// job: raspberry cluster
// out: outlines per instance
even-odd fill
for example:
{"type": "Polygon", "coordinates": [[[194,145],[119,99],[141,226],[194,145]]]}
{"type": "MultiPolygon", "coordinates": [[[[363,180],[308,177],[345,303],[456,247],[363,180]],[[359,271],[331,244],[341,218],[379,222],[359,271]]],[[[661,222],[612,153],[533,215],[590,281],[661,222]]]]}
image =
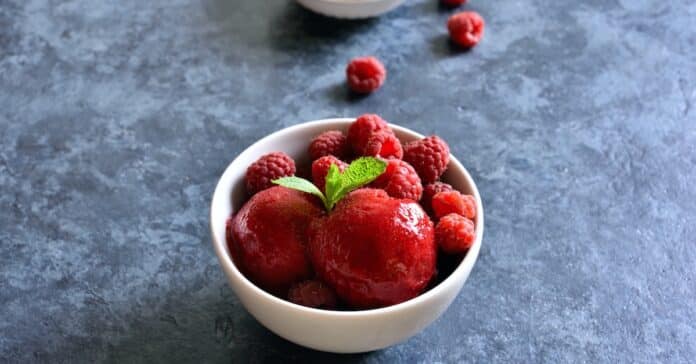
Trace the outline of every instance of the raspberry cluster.
{"type": "Polygon", "coordinates": [[[322,132],[310,141],[307,152],[311,159],[311,181],[327,198],[326,177],[334,164],[340,173],[344,172],[353,158],[374,157],[385,161],[384,172],[377,171],[375,176],[331,209],[323,210],[317,194],[304,187],[298,190],[274,185],[271,181],[296,174],[295,160],[280,151],[264,155],[248,167],[245,178],[246,188],[252,197],[228,223],[227,229],[230,251],[244,273],[263,288],[292,302],[313,308],[332,309],[346,305],[357,308],[379,307],[400,302],[418,295],[436,272],[436,252],[456,256],[467,252],[475,241],[476,231],[477,200],[441,180],[450,162],[450,148],[444,140],[435,135],[403,143],[387,121],[375,114],[363,114],[348,127],[347,132],[333,130],[322,132]],[[373,281],[372,289],[365,291],[355,290],[351,279],[357,279],[363,284],[373,281]],[[345,264],[368,264],[357,271],[346,271],[334,269],[345,264]],[[381,289],[385,280],[399,288],[381,289]],[[377,263],[368,263],[373,259],[385,259],[377,263]],[[415,243],[401,246],[406,241],[415,243]],[[360,259],[357,263],[348,259],[360,259]]]}

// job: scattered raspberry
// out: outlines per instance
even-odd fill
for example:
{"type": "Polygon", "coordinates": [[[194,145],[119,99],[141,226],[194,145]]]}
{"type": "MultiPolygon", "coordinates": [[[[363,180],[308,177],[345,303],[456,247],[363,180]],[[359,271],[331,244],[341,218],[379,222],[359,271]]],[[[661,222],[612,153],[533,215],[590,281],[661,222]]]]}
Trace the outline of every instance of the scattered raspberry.
{"type": "Polygon", "coordinates": [[[449,161],[449,147],[442,139],[436,136],[431,136],[421,140],[409,142],[404,147],[404,155],[403,159],[413,166],[418,173],[423,183],[433,183],[442,175],[447,168],[449,161]]]}
{"type": "Polygon", "coordinates": [[[476,205],[473,196],[469,195],[463,195],[457,191],[447,191],[435,194],[432,200],[432,207],[435,215],[438,219],[448,214],[453,213],[472,219],[476,216],[476,205]]]}
{"type": "Polygon", "coordinates": [[[448,20],[447,26],[451,39],[457,44],[463,47],[469,48],[477,45],[483,36],[485,24],[484,20],[477,12],[461,12],[451,16],[448,20]]]}
{"type": "Polygon", "coordinates": [[[382,131],[388,131],[389,133],[393,133],[386,121],[376,114],[364,114],[357,118],[355,122],[352,123],[348,131],[348,141],[354,152],[361,153],[364,149],[364,148],[372,134],[382,131]]]}
{"type": "Polygon", "coordinates": [[[425,211],[430,215],[434,215],[434,211],[432,209],[432,199],[434,195],[440,192],[445,192],[454,190],[451,185],[441,182],[435,182],[424,186],[423,191],[422,197],[420,202],[425,211]]]}
{"type": "Polygon", "coordinates": [[[337,303],[336,295],[332,289],[329,286],[322,282],[314,280],[308,280],[296,284],[289,289],[288,296],[288,300],[299,305],[315,308],[326,309],[332,309],[336,307],[337,303]]]}
{"type": "Polygon", "coordinates": [[[273,185],[271,181],[281,177],[294,175],[296,171],[295,162],[287,154],[280,152],[274,152],[263,156],[247,168],[245,179],[246,190],[250,196],[273,185]]]}
{"type": "Polygon", "coordinates": [[[401,159],[403,156],[403,148],[398,138],[392,133],[388,131],[382,131],[380,132],[374,133],[369,137],[364,149],[360,154],[364,156],[377,156],[385,158],[392,158],[401,159]]]}
{"type": "Polygon", "coordinates": [[[468,1],[466,0],[441,0],[441,3],[446,6],[451,7],[456,7],[462,5],[468,1]]]}
{"type": "Polygon", "coordinates": [[[358,93],[369,93],[381,87],[386,78],[387,72],[384,66],[379,60],[374,57],[359,57],[351,60],[346,69],[347,82],[351,90],[358,93]]]}
{"type": "Polygon", "coordinates": [[[401,199],[410,199],[415,201],[419,200],[423,191],[421,181],[413,167],[401,160],[395,159],[389,159],[385,172],[372,182],[371,187],[384,189],[390,197],[401,199]]]}
{"type": "Polygon", "coordinates": [[[320,134],[311,140],[308,151],[311,158],[313,160],[329,155],[332,155],[340,159],[347,159],[350,154],[350,146],[348,145],[347,138],[341,131],[337,131],[328,131],[320,134]]]}
{"type": "Polygon", "coordinates": [[[334,164],[338,166],[340,171],[343,171],[348,165],[344,162],[331,155],[319,158],[312,163],[312,177],[313,183],[323,191],[325,190],[325,179],[331,165],[334,164]]]}
{"type": "Polygon", "coordinates": [[[452,254],[463,253],[467,251],[472,245],[475,239],[475,227],[472,221],[462,216],[455,214],[448,214],[441,218],[436,227],[435,231],[436,241],[438,245],[444,252],[452,254]]]}

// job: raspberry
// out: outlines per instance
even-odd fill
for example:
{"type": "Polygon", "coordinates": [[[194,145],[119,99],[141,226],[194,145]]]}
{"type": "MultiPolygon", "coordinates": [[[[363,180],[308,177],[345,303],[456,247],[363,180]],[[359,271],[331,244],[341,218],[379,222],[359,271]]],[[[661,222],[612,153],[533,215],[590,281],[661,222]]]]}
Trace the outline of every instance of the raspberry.
{"type": "Polygon", "coordinates": [[[319,158],[312,163],[312,177],[313,183],[323,191],[325,191],[325,179],[329,169],[332,164],[336,164],[340,171],[343,171],[348,165],[344,162],[331,155],[319,158]]]}
{"type": "Polygon", "coordinates": [[[309,154],[312,160],[314,160],[327,155],[332,155],[340,159],[348,159],[350,152],[350,148],[347,141],[347,137],[340,131],[333,130],[322,133],[312,139],[308,149],[309,154]]]}
{"type": "Polygon", "coordinates": [[[328,309],[332,309],[336,307],[337,303],[337,299],[335,293],[329,286],[322,282],[314,280],[308,280],[296,284],[289,289],[288,294],[288,300],[299,305],[315,308],[328,309]]]}
{"type": "Polygon", "coordinates": [[[435,215],[438,219],[448,214],[453,213],[463,216],[470,219],[474,218],[476,214],[476,205],[474,197],[470,195],[463,195],[457,191],[448,191],[435,194],[432,200],[432,207],[435,215]]]}
{"type": "Polygon", "coordinates": [[[280,152],[274,152],[263,156],[247,168],[245,179],[245,183],[248,194],[252,195],[273,185],[271,181],[282,177],[294,175],[296,171],[295,162],[287,154],[280,152]]]}
{"type": "Polygon", "coordinates": [[[472,221],[462,216],[455,214],[448,214],[443,217],[436,226],[435,231],[436,241],[438,245],[444,252],[452,254],[463,253],[467,251],[472,245],[475,239],[475,227],[472,221]]]}
{"type": "Polygon", "coordinates": [[[415,170],[407,163],[401,160],[395,159],[389,159],[385,172],[372,182],[371,187],[384,189],[390,197],[401,199],[410,199],[416,201],[420,199],[423,190],[421,182],[415,170]]]}
{"type": "Polygon", "coordinates": [[[477,212],[476,201],[473,195],[462,195],[462,199],[464,203],[464,212],[462,215],[467,218],[473,221],[475,219],[477,212]]]}
{"type": "Polygon", "coordinates": [[[451,39],[457,44],[466,48],[470,48],[478,44],[483,36],[485,25],[484,19],[477,12],[461,12],[451,16],[448,20],[447,26],[451,39]]]}
{"type": "Polygon", "coordinates": [[[369,93],[381,87],[385,80],[387,72],[384,66],[379,60],[374,57],[359,57],[351,60],[346,69],[347,82],[351,90],[357,93],[369,93]]]}
{"type": "Polygon", "coordinates": [[[418,173],[423,183],[433,183],[442,175],[447,168],[449,161],[449,147],[442,139],[436,136],[431,136],[421,140],[409,142],[404,147],[404,160],[411,164],[418,173]]]}
{"type": "Polygon", "coordinates": [[[360,154],[366,156],[377,156],[385,158],[392,158],[401,159],[403,156],[403,148],[398,138],[392,133],[388,131],[380,131],[382,132],[373,133],[369,138],[363,150],[360,154]]]}
{"type": "Polygon", "coordinates": [[[349,128],[347,138],[354,152],[361,153],[372,135],[373,134],[381,131],[393,132],[385,120],[384,120],[379,116],[375,114],[365,114],[358,117],[355,122],[353,122],[349,128]]]}
{"type": "Polygon", "coordinates": [[[436,193],[442,192],[453,191],[452,186],[446,183],[440,182],[435,182],[424,186],[421,201],[420,200],[421,205],[428,214],[434,215],[434,211],[432,209],[432,199],[436,193]]]}
{"type": "Polygon", "coordinates": [[[441,3],[446,6],[451,7],[456,7],[462,5],[468,1],[466,0],[441,0],[441,3]]]}

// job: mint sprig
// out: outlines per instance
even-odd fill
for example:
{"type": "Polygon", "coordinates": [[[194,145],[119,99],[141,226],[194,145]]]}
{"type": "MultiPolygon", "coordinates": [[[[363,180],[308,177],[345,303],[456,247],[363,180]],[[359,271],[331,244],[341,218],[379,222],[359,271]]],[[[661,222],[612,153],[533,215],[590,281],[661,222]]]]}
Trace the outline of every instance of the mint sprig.
{"type": "Polygon", "coordinates": [[[327,211],[331,211],[338,201],[345,197],[348,193],[365,185],[371,182],[381,175],[386,169],[387,163],[379,159],[372,157],[362,157],[355,160],[341,173],[337,165],[333,164],[330,167],[325,180],[325,193],[322,193],[320,189],[311,182],[305,179],[298,177],[283,177],[272,181],[272,183],[311,194],[319,197],[322,201],[327,211]]]}
{"type": "Polygon", "coordinates": [[[325,198],[322,192],[311,182],[305,179],[298,177],[292,176],[287,177],[283,177],[272,181],[272,183],[280,185],[289,188],[312,194],[320,198],[325,203],[325,198]]]}

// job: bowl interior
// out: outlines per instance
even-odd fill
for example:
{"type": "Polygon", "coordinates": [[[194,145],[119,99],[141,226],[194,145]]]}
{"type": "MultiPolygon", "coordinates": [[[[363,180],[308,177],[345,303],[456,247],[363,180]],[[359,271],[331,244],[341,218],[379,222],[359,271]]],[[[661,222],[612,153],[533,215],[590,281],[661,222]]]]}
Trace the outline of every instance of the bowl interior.
{"type": "MultiPolygon", "coordinates": [[[[211,206],[211,230],[216,251],[226,271],[230,272],[240,279],[255,287],[264,294],[270,295],[254,285],[244,277],[234,264],[226,243],[225,230],[226,221],[232,213],[242,207],[247,198],[244,183],[244,177],[247,167],[262,155],[272,152],[281,151],[291,156],[296,162],[298,166],[309,165],[310,161],[307,151],[308,142],[315,136],[324,131],[333,130],[341,130],[346,132],[349,126],[355,119],[348,118],[322,120],[300,124],[278,131],[256,142],[239,155],[228,167],[223,174],[216,188],[211,206]]],[[[483,231],[483,211],[478,191],[467,171],[453,156],[447,171],[441,179],[450,184],[456,189],[464,193],[474,195],[480,210],[476,218],[477,233],[476,240],[472,249],[478,251],[483,231]]],[[[421,139],[422,135],[396,125],[391,125],[398,138],[403,142],[421,139]]],[[[287,301],[278,299],[284,303],[304,309],[327,312],[340,312],[312,309],[293,304],[287,301]]],[[[437,286],[418,297],[397,305],[387,307],[396,307],[417,299],[436,290],[437,286]]],[[[463,264],[464,260],[477,258],[470,251],[459,264],[458,270],[463,264]]],[[[351,312],[360,312],[384,310],[383,308],[351,312]]],[[[447,277],[438,286],[448,281],[447,277]]]]}

